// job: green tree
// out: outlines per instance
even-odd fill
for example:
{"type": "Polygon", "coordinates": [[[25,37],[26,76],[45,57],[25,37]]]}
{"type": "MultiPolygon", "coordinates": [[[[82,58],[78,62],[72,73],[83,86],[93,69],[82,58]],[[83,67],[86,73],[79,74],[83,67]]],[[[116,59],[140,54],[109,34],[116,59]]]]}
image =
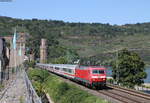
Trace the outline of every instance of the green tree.
{"type": "Polygon", "coordinates": [[[55,58],[53,62],[52,60],[52,63],[57,64],[67,64],[68,62],[66,57],[58,57],[60,58],[55,58]]]}
{"type": "Polygon", "coordinates": [[[47,71],[43,70],[40,70],[36,71],[32,73],[31,72],[29,77],[34,81],[35,81],[34,84],[36,88],[35,88],[39,96],[43,99],[44,99],[44,93],[45,87],[44,83],[47,81],[49,74],[47,71]]]}
{"type": "Polygon", "coordinates": [[[134,85],[139,85],[145,82],[144,81],[143,79],[146,78],[147,75],[146,74],[144,66],[145,66],[144,62],[142,60],[138,55],[137,53],[131,52],[125,49],[122,50],[118,52],[118,56],[116,60],[113,63],[113,71],[112,71],[114,79],[123,85],[131,87],[134,87],[134,85]]]}

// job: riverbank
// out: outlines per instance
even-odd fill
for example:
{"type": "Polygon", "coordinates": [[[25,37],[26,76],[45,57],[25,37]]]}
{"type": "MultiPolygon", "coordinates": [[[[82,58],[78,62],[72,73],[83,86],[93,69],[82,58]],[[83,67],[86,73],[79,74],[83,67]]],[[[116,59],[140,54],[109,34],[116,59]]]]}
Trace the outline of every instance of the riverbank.
{"type": "Polygon", "coordinates": [[[52,74],[49,74],[48,71],[44,70],[36,69],[30,69],[28,72],[30,78],[33,82],[33,84],[38,93],[42,90],[42,89],[48,93],[54,103],[108,103],[107,101],[99,98],[93,95],[88,93],[88,92],[82,90],[78,87],[75,86],[75,85],[67,83],[60,79],[60,77],[52,74]],[[38,78],[43,78],[43,81],[39,80],[38,78]]]}

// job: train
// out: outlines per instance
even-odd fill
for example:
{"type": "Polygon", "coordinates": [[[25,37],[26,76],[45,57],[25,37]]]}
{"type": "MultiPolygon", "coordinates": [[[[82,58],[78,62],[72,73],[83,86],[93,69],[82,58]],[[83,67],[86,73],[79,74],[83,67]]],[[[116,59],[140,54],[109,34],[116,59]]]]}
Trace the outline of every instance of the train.
{"type": "Polygon", "coordinates": [[[106,86],[106,68],[104,67],[88,66],[70,65],[72,64],[47,64],[37,63],[36,65],[41,68],[45,69],[51,72],[62,76],[72,80],[83,84],[88,87],[97,88],[102,88],[106,86]]]}

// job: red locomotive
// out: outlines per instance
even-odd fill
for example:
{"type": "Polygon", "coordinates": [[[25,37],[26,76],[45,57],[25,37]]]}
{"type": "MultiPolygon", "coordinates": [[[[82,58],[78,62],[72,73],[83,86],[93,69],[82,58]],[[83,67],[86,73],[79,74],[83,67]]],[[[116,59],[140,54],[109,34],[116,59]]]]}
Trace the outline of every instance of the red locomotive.
{"type": "Polygon", "coordinates": [[[106,84],[106,71],[104,70],[107,70],[103,67],[81,67],[83,66],[80,67],[75,69],[76,73],[75,71],[75,76],[76,80],[80,81],[87,85],[88,86],[92,86],[97,87],[101,86],[99,87],[104,87],[106,84]]]}
{"type": "Polygon", "coordinates": [[[82,83],[86,85],[86,86],[95,87],[105,87],[106,83],[106,68],[102,67],[88,67],[75,65],[65,64],[45,64],[37,63],[37,67],[38,65],[39,67],[47,69],[47,70],[55,73],[66,77],[75,81],[81,82],[82,83]]]}

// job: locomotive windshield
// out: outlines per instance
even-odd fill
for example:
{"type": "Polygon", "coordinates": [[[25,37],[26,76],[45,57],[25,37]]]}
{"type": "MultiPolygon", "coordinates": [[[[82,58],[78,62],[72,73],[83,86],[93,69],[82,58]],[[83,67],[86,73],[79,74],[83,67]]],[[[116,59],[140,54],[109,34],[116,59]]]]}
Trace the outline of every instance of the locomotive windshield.
{"type": "Polygon", "coordinates": [[[95,74],[104,74],[104,70],[93,70],[92,73],[95,74]]]}

